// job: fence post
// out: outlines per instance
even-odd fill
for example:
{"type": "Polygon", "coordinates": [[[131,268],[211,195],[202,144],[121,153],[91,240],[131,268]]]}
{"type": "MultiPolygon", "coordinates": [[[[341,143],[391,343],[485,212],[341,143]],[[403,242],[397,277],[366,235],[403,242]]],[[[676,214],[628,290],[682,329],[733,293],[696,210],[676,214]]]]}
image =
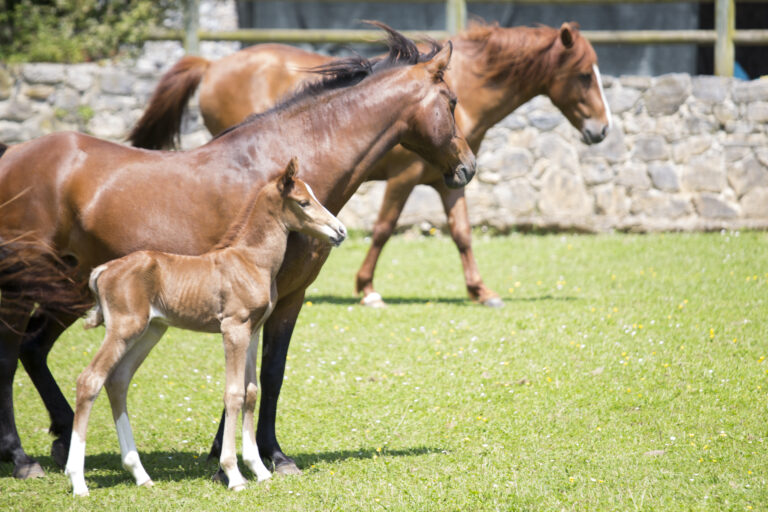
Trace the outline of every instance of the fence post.
{"type": "Polygon", "coordinates": [[[463,30],[466,26],[467,13],[466,0],[446,0],[446,30],[450,35],[454,35],[463,30]]]}
{"type": "Polygon", "coordinates": [[[183,0],[183,13],[182,13],[184,33],[184,46],[186,54],[195,55],[199,55],[199,41],[198,37],[199,23],[199,0],[183,0]]]}
{"type": "Polygon", "coordinates": [[[734,0],[716,0],[715,7],[715,26],[717,37],[715,48],[715,62],[714,64],[715,74],[719,76],[733,76],[734,72],[735,50],[733,39],[735,28],[735,7],[734,0]]]}

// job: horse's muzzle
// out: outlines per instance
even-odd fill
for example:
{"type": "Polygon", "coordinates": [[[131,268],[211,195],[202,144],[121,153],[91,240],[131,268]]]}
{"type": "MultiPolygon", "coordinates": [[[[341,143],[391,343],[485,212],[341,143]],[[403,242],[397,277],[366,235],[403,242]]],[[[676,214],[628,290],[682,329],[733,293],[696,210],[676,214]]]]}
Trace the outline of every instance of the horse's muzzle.
{"type": "Polygon", "coordinates": [[[447,187],[452,188],[460,188],[467,185],[473,178],[476,172],[476,163],[474,159],[468,164],[461,163],[451,174],[444,174],[444,181],[447,187]]]}

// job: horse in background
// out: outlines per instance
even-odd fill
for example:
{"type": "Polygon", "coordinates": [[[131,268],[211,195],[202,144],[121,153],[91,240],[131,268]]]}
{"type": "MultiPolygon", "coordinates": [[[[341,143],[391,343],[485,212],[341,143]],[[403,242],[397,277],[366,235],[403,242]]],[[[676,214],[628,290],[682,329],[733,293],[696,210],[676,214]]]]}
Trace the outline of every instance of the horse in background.
{"type": "MultiPolygon", "coordinates": [[[[596,54],[591,44],[580,34],[577,23],[565,23],[558,29],[543,26],[505,28],[478,23],[449,40],[455,47],[454,57],[444,76],[457,96],[456,121],[476,153],[488,129],[536,95],[547,95],[582,136],[585,144],[602,142],[611,126],[611,115],[603,90],[596,54]]],[[[191,95],[199,86],[199,105],[206,126],[214,135],[254,113],[264,111],[312,75],[307,70],[328,63],[332,58],[285,45],[264,44],[250,47],[213,62],[197,57],[184,57],[161,78],[143,116],[128,137],[135,146],[151,148],[171,147],[178,137],[182,114],[191,95]]],[[[489,306],[503,306],[501,298],[482,281],[472,249],[471,230],[464,191],[451,189],[441,184],[439,171],[419,157],[398,147],[379,162],[367,179],[387,181],[383,202],[373,228],[371,246],[356,276],[356,292],[363,295],[362,304],[380,306],[385,304],[372,285],[375,267],[383,247],[393,232],[407,199],[417,184],[427,184],[437,191],[442,201],[451,235],[459,251],[468,295],[473,300],[489,306]]]]}
{"type": "MultiPolygon", "coordinates": [[[[385,26],[391,51],[376,68],[366,58],[340,61],[318,70],[326,76],[267,112],[252,117],[199,148],[183,152],[150,151],[117,144],[76,133],[57,133],[9,147],[0,159],[0,253],[0,460],[14,462],[14,477],[42,476],[42,467],[24,452],[15,424],[13,410],[13,378],[20,358],[51,415],[52,455],[57,464],[65,465],[74,415],[49,370],[46,358],[57,337],[85,311],[77,304],[56,303],[58,292],[85,285],[92,268],[140,249],[191,255],[203,254],[221,239],[253,189],[259,188],[283,170],[284,163],[295,155],[302,161],[302,177],[329,211],[336,214],[361,184],[377,160],[397,144],[403,144],[442,170],[446,186],[464,186],[475,172],[475,158],[452,116],[456,97],[442,78],[453,54],[451,44],[435,44],[423,54],[412,41],[385,26]],[[69,273],[65,276],[39,271],[38,261],[63,261],[69,273]],[[32,233],[39,243],[21,247],[12,240],[15,233],[32,233]]],[[[295,472],[299,469],[281,450],[275,435],[275,418],[288,347],[307,287],[314,281],[329,253],[328,245],[295,232],[289,236],[283,265],[277,276],[278,302],[264,325],[260,404],[257,437],[260,454],[273,461],[280,472],[295,472]]]]}
{"type": "Polygon", "coordinates": [[[275,280],[285,253],[289,232],[296,231],[337,246],[346,238],[346,229],[340,221],[319,203],[310,186],[296,177],[297,162],[294,157],[283,172],[259,190],[255,190],[220,242],[210,251],[198,256],[187,256],[151,251],[138,251],[93,269],[89,283],[97,302],[86,323],[86,329],[105,323],[106,330],[103,342],[93,359],[77,380],[77,395],[72,438],[66,469],[76,496],[85,496],[89,494],[84,475],[85,442],[89,413],[102,386],[106,387],[116,427],[124,467],[130,471],[138,486],[152,486],[153,482],[140,462],[127,411],[126,400],[130,382],[135,372],[169,326],[201,332],[221,332],[225,353],[224,434],[220,466],[226,475],[230,489],[243,490],[247,484],[237,466],[235,431],[237,417],[243,406],[243,460],[260,482],[272,476],[261,460],[255,439],[254,412],[258,387],[256,377],[258,342],[250,343],[270,314],[278,298],[275,280]]]}

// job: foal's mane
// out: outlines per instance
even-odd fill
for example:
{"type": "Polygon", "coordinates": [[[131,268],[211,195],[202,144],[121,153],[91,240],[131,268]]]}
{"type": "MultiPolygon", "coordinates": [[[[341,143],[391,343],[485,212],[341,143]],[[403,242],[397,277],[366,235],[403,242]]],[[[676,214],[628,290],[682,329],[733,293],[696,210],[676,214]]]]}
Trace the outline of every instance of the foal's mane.
{"type": "Polygon", "coordinates": [[[357,55],[352,57],[333,60],[327,64],[303,70],[321,76],[318,80],[306,83],[280,101],[277,105],[264,112],[252,114],[240,123],[221,132],[214,138],[218,138],[240,127],[263,117],[285,109],[308,98],[315,98],[333,90],[353,86],[370,76],[375,75],[385,70],[398,67],[412,65],[430,60],[436,54],[442,49],[442,45],[434,40],[424,38],[430,49],[425,53],[420,52],[416,44],[402,34],[383,23],[376,21],[365,21],[365,23],[378,27],[387,33],[386,43],[389,49],[387,56],[370,59],[357,55]]]}
{"type": "Polygon", "coordinates": [[[258,202],[258,197],[261,191],[273,184],[272,180],[260,188],[253,187],[240,210],[217,244],[213,246],[210,250],[216,250],[230,247],[237,239],[247,224],[249,219],[258,202]]]}
{"type": "Polygon", "coordinates": [[[570,52],[564,52],[555,59],[549,53],[557,43],[560,33],[559,29],[547,26],[503,28],[496,23],[489,24],[475,20],[467,30],[458,35],[457,42],[469,46],[479,60],[474,72],[485,80],[486,84],[493,87],[504,87],[511,86],[513,80],[522,84],[527,82],[542,83],[566,63],[573,65],[588,57],[588,44],[583,44],[587,41],[579,35],[579,25],[572,21],[570,25],[574,36],[574,44],[570,52]]]}

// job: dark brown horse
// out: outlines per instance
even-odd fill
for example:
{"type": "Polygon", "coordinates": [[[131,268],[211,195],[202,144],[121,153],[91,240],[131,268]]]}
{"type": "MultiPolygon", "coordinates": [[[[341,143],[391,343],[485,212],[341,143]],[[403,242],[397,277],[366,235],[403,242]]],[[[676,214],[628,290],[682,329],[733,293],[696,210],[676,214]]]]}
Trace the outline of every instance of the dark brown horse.
{"type": "MultiPolygon", "coordinates": [[[[478,24],[452,39],[456,51],[445,77],[459,99],[455,118],[474,151],[478,150],[487,130],[525,102],[540,94],[547,95],[581,134],[586,144],[601,142],[610,126],[610,112],[604,97],[595,51],[574,24],[565,23],[558,29],[546,27],[529,28],[525,27],[509,28],[478,24]]],[[[213,135],[238,122],[251,113],[265,110],[308,77],[306,69],[328,62],[328,57],[281,45],[267,44],[251,47],[214,62],[196,57],[184,57],[160,81],[147,111],[130,136],[133,144],[140,147],[157,148],[170,146],[179,131],[182,112],[189,97],[200,84],[199,102],[205,123],[213,135]]],[[[382,305],[381,298],[373,289],[373,276],[377,260],[384,245],[391,235],[408,197],[417,184],[429,184],[439,193],[447,216],[449,229],[460,253],[468,293],[472,299],[491,306],[502,305],[501,298],[483,283],[472,252],[470,224],[463,190],[451,190],[440,181],[440,171],[412,154],[396,148],[378,163],[367,179],[388,181],[383,202],[373,230],[371,247],[357,275],[356,291],[363,294],[363,304],[382,305]]]]}
{"type": "MultiPolygon", "coordinates": [[[[55,439],[51,453],[59,464],[65,463],[74,415],[47,368],[46,357],[57,336],[77,318],[72,311],[50,309],[46,275],[29,275],[23,270],[46,258],[72,265],[79,284],[94,266],[143,248],[188,255],[202,254],[219,241],[251,191],[276,176],[293,155],[301,159],[303,180],[311,185],[319,201],[335,215],[369,174],[372,165],[396,144],[403,144],[443,170],[447,186],[463,186],[474,175],[475,157],[454,122],[455,97],[443,78],[453,47],[436,45],[428,55],[421,54],[412,41],[389,29],[390,54],[374,73],[370,62],[358,58],[331,64],[323,70],[327,78],[271,110],[251,118],[198,149],[186,152],[165,152],[131,148],[75,133],[57,133],[8,148],[0,160],[0,239],[0,308],[0,459],[13,461],[15,477],[41,476],[42,468],[22,450],[13,416],[12,383],[19,357],[40,393],[51,416],[55,439]],[[36,255],[25,244],[20,252],[10,237],[19,232],[32,233],[41,246],[36,255]],[[38,313],[29,319],[35,303],[38,313]],[[8,301],[16,307],[3,309],[8,301]]],[[[279,471],[298,471],[294,463],[280,449],[274,430],[277,403],[291,334],[307,287],[315,279],[330,250],[327,245],[299,234],[291,234],[277,281],[278,301],[263,331],[262,390],[257,439],[260,453],[273,461],[279,471]]]]}

